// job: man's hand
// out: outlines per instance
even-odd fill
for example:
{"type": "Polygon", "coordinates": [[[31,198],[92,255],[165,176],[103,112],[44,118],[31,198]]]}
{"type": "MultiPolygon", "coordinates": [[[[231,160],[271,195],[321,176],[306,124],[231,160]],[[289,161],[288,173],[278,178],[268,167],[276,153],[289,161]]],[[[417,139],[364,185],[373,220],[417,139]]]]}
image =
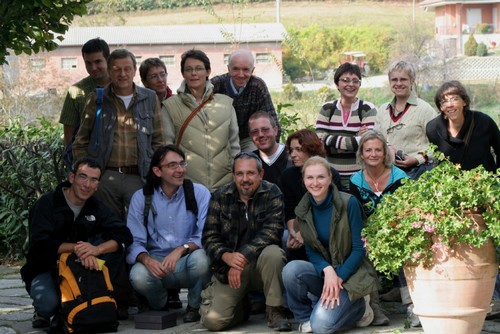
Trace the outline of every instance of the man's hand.
{"type": "Polygon", "coordinates": [[[241,286],[241,277],[242,271],[239,270],[231,267],[228,273],[228,282],[230,287],[236,289],[240,288],[241,286]]]}
{"type": "Polygon", "coordinates": [[[99,265],[95,256],[90,255],[83,258],[79,258],[81,263],[86,269],[91,270],[99,270],[99,265]]]}
{"type": "Polygon", "coordinates": [[[142,263],[154,277],[160,279],[166,276],[167,272],[163,264],[157,260],[145,253],[141,253],[138,257],[138,261],[142,263]]]}
{"type": "Polygon", "coordinates": [[[230,267],[240,271],[243,271],[245,266],[248,264],[246,257],[242,254],[238,252],[227,252],[222,255],[222,260],[230,267]]]}
{"type": "Polygon", "coordinates": [[[175,269],[177,261],[181,258],[184,252],[184,248],[182,247],[177,247],[167,256],[166,256],[162,262],[162,265],[165,270],[167,274],[175,272],[175,269]]]}
{"type": "Polygon", "coordinates": [[[324,274],[324,281],[322,294],[320,300],[321,304],[320,305],[326,309],[329,307],[334,310],[335,305],[340,305],[340,290],[344,288],[342,285],[343,281],[336,273],[332,266],[328,266],[323,270],[324,274]]]}
{"type": "Polygon", "coordinates": [[[102,253],[99,247],[100,246],[95,246],[87,242],[79,241],[78,241],[74,247],[74,252],[81,261],[84,262],[84,260],[91,256],[93,257],[97,257],[101,255],[102,253]]]}

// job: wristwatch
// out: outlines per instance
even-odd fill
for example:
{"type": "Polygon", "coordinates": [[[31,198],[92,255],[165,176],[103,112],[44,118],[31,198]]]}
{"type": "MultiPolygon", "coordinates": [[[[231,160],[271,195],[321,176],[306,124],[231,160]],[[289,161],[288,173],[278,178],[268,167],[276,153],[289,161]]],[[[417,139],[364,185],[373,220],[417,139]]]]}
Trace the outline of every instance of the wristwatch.
{"type": "Polygon", "coordinates": [[[189,254],[190,248],[189,243],[188,245],[187,243],[183,245],[184,249],[184,255],[189,254]]]}

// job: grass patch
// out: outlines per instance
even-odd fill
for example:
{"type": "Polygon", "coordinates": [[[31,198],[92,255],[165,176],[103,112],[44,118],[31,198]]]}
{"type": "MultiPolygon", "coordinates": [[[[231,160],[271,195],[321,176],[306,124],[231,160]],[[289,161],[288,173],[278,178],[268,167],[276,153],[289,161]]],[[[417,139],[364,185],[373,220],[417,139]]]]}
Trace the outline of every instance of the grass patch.
{"type": "MultiPolygon", "coordinates": [[[[280,7],[281,22],[287,27],[306,27],[314,23],[324,27],[347,26],[388,26],[398,28],[404,25],[408,25],[413,14],[413,7],[411,2],[406,2],[350,1],[300,1],[296,2],[281,2],[280,7]]],[[[276,2],[267,2],[265,3],[239,4],[220,4],[213,7],[216,16],[212,15],[203,7],[173,9],[92,15],[75,18],[73,25],[78,26],[101,25],[119,25],[136,26],[159,25],[204,24],[212,24],[219,23],[219,17],[223,19],[222,24],[230,24],[276,22],[276,2]]],[[[417,5],[414,10],[419,20],[424,20],[428,25],[432,25],[434,20],[434,13],[424,11],[417,5]]]]}

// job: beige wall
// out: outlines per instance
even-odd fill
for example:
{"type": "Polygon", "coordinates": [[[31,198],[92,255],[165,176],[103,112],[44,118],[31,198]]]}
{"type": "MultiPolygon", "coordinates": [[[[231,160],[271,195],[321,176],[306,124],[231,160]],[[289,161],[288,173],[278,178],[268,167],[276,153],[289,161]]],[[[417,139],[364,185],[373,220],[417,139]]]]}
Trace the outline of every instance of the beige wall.
{"type": "MultiPolygon", "coordinates": [[[[211,60],[212,76],[228,72],[224,60],[224,55],[231,53],[232,49],[230,44],[224,45],[215,45],[201,44],[199,45],[153,45],[149,46],[137,45],[130,45],[122,46],[110,45],[111,50],[124,47],[143,60],[150,57],[169,56],[173,55],[175,59],[173,66],[167,66],[168,74],[168,84],[175,93],[182,80],[182,76],[180,70],[180,64],[181,54],[187,50],[194,48],[203,50],[211,60]]],[[[39,75],[44,77],[43,83],[39,86],[39,90],[56,89],[58,93],[63,93],[70,85],[87,76],[83,60],[81,56],[81,46],[74,46],[72,47],[62,47],[54,51],[44,54],[32,56],[31,59],[41,58],[45,59],[45,68],[37,71],[39,75]],[[62,58],[71,58],[76,59],[76,67],[69,69],[61,69],[62,58]]],[[[280,42],[274,43],[258,43],[241,45],[241,47],[250,49],[253,53],[255,58],[257,53],[268,53],[272,55],[272,61],[268,63],[256,63],[254,74],[263,78],[269,87],[279,87],[282,83],[282,75],[280,69],[282,66],[282,48],[280,42]]],[[[142,85],[140,81],[139,71],[137,71],[134,81],[138,84],[142,85]]]]}

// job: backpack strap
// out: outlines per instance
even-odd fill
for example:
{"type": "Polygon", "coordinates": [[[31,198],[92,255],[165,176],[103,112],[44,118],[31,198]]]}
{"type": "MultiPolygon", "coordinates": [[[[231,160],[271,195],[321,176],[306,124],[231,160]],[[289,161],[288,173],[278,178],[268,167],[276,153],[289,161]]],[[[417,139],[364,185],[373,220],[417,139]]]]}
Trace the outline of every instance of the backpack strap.
{"type": "Polygon", "coordinates": [[[97,149],[99,145],[99,125],[102,108],[103,92],[103,88],[98,87],[100,88],[96,88],[96,107],[95,122],[94,127],[97,131],[94,144],[95,149],[97,149]]]}
{"type": "Polygon", "coordinates": [[[149,212],[151,209],[153,216],[153,223],[156,219],[157,215],[157,213],[155,209],[152,205],[153,190],[151,186],[145,185],[143,188],[143,194],[145,198],[145,203],[143,213],[143,219],[144,225],[147,229],[149,212]]]}
{"type": "Polygon", "coordinates": [[[362,121],[363,116],[362,114],[363,110],[362,109],[363,104],[363,100],[359,100],[358,112],[358,116],[360,120],[361,123],[362,121]]]}
{"type": "Polygon", "coordinates": [[[183,183],[183,187],[185,199],[186,209],[189,211],[193,212],[197,220],[198,214],[198,208],[196,198],[194,192],[194,186],[192,181],[188,179],[184,179],[183,183]]]}

